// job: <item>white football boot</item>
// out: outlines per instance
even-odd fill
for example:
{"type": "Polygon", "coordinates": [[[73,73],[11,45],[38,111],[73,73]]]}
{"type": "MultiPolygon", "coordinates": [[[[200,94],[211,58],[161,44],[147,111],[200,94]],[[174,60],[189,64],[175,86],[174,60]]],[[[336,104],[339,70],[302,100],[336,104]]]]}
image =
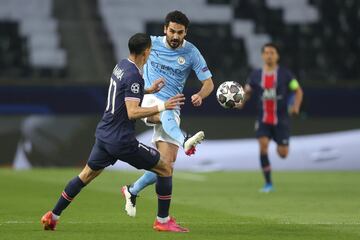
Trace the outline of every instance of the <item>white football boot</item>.
{"type": "Polygon", "coordinates": [[[127,186],[123,186],[121,190],[122,194],[125,199],[125,210],[128,216],[135,217],[136,215],[136,199],[137,195],[134,195],[130,193],[129,188],[130,187],[128,184],[127,186]]]}
{"type": "Polygon", "coordinates": [[[195,154],[196,149],[196,145],[201,143],[203,140],[205,136],[204,132],[202,131],[200,131],[198,132],[192,136],[187,136],[184,141],[183,147],[186,155],[190,155],[195,154]]]}

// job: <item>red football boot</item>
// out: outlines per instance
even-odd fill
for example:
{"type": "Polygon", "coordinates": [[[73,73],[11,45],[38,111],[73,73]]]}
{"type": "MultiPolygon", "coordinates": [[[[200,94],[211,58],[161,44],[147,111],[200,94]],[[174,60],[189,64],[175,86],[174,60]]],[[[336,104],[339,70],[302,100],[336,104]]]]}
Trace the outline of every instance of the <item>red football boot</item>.
{"type": "Polygon", "coordinates": [[[53,219],[53,213],[50,211],[46,213],[41,219],[41,223],[43,224],[44,228],[44,230],[52,230],[52,231],[56,229],[56,226],[58,221],[53,219]]]}
{"type": "Polygon", "coordinates": [[[176,232],[189,232],[189,229],[182,227],[176,223],[176,222],[175,218],[172,217],[171,216],[169,221],[165,223],[161,223],[156,219],[153,225],[153,229],[159,231],[176,232]]]}

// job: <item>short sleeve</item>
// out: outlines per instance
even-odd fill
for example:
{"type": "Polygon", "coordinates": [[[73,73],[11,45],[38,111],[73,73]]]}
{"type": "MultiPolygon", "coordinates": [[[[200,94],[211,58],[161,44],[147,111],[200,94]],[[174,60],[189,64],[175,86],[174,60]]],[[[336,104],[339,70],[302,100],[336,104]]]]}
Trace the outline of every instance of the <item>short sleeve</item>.
{"type": "Polygon", "coordinates": [[[125,89],[125,101],[127,100],[131,100],[140,101],[143,97],[144,91],[143,80],[140,74],[136,74],[132,73],[126,78],[125,89]]]}
{"type": "Polygon", "coordinates": [[[194,47],[194,48],[192,51],[192,68],[195,72],[197,76],[197,78],[201,81],[205,80],[213,76],[208,68],[205,60],[198,49],[194,47]]]}

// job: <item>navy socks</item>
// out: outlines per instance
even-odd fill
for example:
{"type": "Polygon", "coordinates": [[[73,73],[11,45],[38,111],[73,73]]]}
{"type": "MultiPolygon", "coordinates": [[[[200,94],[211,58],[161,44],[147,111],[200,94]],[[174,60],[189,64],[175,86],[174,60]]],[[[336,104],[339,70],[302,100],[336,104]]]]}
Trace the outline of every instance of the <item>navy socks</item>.
{"type": "Polygon", "coordinates": [[[85,185],[77,175],[76,177],[71,180],[67,185],[61,195],[57,203],[52,212],[57,215],[60,216],[62,212],[71,202],[75,197],[81,190],[85,185]]]}
{"type": "Polygon", "coordinates": [[[169,216],[169,211],[171,199],[172,189],[172,176],[168,177],[163,177],[157,176],[156,188],[156,192],[158,196],[158,212],[157,216],[161,218],[164,218],[169,216]]]}

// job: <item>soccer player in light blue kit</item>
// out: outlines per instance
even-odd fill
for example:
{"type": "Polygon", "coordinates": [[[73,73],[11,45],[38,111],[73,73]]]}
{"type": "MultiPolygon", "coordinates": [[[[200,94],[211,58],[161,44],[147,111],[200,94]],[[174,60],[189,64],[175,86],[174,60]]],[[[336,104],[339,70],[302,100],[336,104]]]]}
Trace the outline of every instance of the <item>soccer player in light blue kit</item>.
{"type": "MultiPolygon", "coordinates": [[[[152,48],[150,56],[144,68],[143,77],[145,81],[145,86],[149,86],[157,79],[164,78],[165,85],[160,92],[148,95],[143,101],[142,106],[147,106],[160,105],[172,96],[182,92],[189,74],[193,69],[202,84],[201,90],[191,96],[192,104],[196,107],[201,106],[203,100],[213,91],[214,87],[211,74],[203,57],[197,48],[191,43],[184,39],[186,35],[189,21],[186,15],[179,11],[174,11],[167,14],[165,21],[164,30],[165,36],[152,36],[152,48]]],[[[153,124],[154,130],[153,141],[158,149],[172,166],[176,159],[179,146],[183,147],[186,154],[190,155],[195,153],[195,146],[203,140],[204,136],[204,132],[200,131],[189,138],[184,136],[179,126],[180,122],[180,114],[179,110],[174,110],[170,111],[164,111],[160,114],[143,120],[148,124],[153,124]]],[[[144,175],[137,180],[134,184],[122,187],[122,192],[126,200],[125,209],[128,215],[134,217],[136,214],[136,198],[139,192],[148,185],[155,183],[157,175],[147,170],[144,175]]]]}

